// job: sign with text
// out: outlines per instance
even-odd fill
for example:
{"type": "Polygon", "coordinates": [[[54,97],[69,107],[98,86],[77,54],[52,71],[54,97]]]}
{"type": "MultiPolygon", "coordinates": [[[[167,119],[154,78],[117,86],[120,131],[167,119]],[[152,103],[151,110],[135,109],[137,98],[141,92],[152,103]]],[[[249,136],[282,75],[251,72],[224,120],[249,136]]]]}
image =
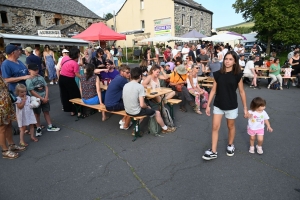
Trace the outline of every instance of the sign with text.
{"type": "Polygon", "coordinates": [[[61,33],[60,30],[38,30],[38,36],[53,37],[61,37],[61,33]]]}
{"type": "Polygon", "coordinates": [[[154,20],[154,36],[171,36],[172,22],[171,18],[165,18],[163,19],[158,19],[154,20]]]}

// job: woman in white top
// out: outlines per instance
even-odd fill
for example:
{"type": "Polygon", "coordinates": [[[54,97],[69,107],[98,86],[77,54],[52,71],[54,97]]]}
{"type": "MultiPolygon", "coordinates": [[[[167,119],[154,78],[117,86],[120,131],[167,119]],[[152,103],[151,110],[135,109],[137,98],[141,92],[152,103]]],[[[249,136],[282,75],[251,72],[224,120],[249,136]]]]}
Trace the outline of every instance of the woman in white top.
{"type": "Polygon", "coordinates": [[[222,49],[223,48],[219,47],[215,50],[217,51],[218,60],[221,64],[223,61],[223,56],[222,49]]]}
{"type": "MultiPolygon", "coordinates": [[[[147,77],[143,80],[142,84],[146,89],[149,85],[149,87],[154,88],[157,90],[161,89],[160,88],[160,79],[163,80],[167,79],[169,78],[167,74],[165,72],[163,68],[157,65],[153,65],[150,70],[147,77]]],[[[175,91],[171,91],[165,95],[164,102],[165,103],[167,103],[167,100],[173,98],[171,97],[175,96],[175,91]]],[[[156,102],[161,102],[161,96],[159,96],[155,98],[156,102]]]]}
{"type": "MultiPolygon", "coordinates": [[[[194,64],[192,67],[187,79],[187,88],[190,94],[193,94],[191,95],[195,96],[195,103],[197,107],[197,109],[195,109],[195,112],[198,114],[202,114],[202,112],[200,110],[200,104],[201,94],[204,98],[204,96],[207,96],[203,94],[207,93],[205,90],[200,88],[198,82],[198,72],[200,68],[198,65],[194,64]]],[[[206,95],[208,96],[208,94],[206,95]]]]}

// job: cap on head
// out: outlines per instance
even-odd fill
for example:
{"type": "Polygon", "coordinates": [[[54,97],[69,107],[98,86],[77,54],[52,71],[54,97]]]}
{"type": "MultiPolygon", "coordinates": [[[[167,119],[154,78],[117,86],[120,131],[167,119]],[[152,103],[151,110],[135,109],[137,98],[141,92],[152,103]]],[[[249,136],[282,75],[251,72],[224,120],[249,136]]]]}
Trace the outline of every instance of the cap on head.
{"type": "Polygon", "coordinates": [[[14,51],[20,49],[16,46],[11,44],[8,44],[5,48],[5,50],[6,54],[10,54],[14,51]]]}
{"type": "Polygon", "coordinates": [[[39,66],[37,64],[33,63],[32,63],[28,65],[28,69],[31,70],[38,70],[39,68],[39,66]]]}
{"type": "Polygon", "coordinates": [[[62,53],[68,53],[70,52],[66,49],[64,49],[63,48],[62,53]]]}
{"type": "Polygon", "coordinates": [[[29,53],[31,53],[33,51],[31,47],[26,47],[25,50],[26,51],[29,53]]]}

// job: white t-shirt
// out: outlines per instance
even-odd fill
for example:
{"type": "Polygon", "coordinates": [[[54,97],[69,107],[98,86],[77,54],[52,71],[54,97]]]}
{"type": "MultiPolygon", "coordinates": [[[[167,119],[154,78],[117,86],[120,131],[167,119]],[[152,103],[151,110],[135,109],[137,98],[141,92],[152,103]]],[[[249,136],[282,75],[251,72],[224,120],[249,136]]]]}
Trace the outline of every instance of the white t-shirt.
{"type": "Polygon", "coordinates": [[[263,110],[264,111],[260,112],[249,110],[249,114],[252,114],[252,117],[248,119],[248,128],[250,128],[252,130],[256,130],[263,129],[265,126],[265,120],[268,120],[269,118],[268,114],[263,110]]]}
{"type": "Polygon", "coordinates": [[[237,54],[239,49],[237,46],[236,47],[235,45],[234,50],[237,54]]]}
{"type": "Polygon", "coordinates": [[[159,55],[159,50],[156,46],[155,50],[155,54],[158,55],[159,55]]]}
{"type": "Polygon", "coordinates": [[[183,60],[186,60],[186,56],[187,57],[189,52],[189,48],[183,48],[182,51],[183,56],[183,60]],[[187,54],[184,54],[185,53],[187,54]]]}
{"type": "Polygon", "coordinates": [[[216,55],[218,55],[218,59],[221,58],[223,59],[219,60],[219,62],[223,62],[224,57],[222,52],[220,52],[216,55]]]}
{"type": "Polygon", "coordinates": [[[201,45],[199,43],[197,46],[197,49],[201,49],[201,45]]]}
{"type": "Polygon", "coordinates": [[[138,114],[141,110],[139,99],[139,97],[144,97],[145,95],[145,90],[143,86],[135,81],[132,81],[124,85],[122,95],[125,111],[129,114],[134,115],[138,114]]]}
{"type": "Polygon", "coordinates": [[[238,49],[240,52],[240,54],[244,54],[244,48],[240,48],[238,49]]]}
{"type": "Polygon", "coordinates": [[[241,67],[245,67],[245,61],[244,60],[240,60],[239,58],[239,64],[241,67]]]}
{"type": "Polygon", "coordinates": [[[223,58],[225,56],[228,51],[227,47],[226,49],[225,47],[222,51],[223,55],[223,58]]]}
{"type": "Polygon", "coordinates": [[[172,57],[174,57],[178,52],[178,50],[177,49],[173,49],[172,52],[172,57]]]}
{"type": "Polygon", "coordinates": [[[246,65],[243,72],[245,74],[253,74],[251,70],[252,69],[254,68],[254,61],[253,60],[249,60],[246,64],[246,65]]]}

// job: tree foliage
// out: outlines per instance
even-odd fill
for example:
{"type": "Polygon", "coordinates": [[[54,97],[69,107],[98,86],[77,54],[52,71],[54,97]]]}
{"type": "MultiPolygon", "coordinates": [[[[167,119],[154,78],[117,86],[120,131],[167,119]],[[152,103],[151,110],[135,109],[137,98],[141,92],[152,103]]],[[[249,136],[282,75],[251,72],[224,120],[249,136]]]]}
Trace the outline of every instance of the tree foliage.
{"type": "MultiPolygon", "coordinates": [[[[229,31],[230,31],[242,34],[250,33],[252,31],[252,27],[244,27],[240,26],[242,27],[233,27],[224,29],[224,30],[229,31]]],[[[217,30],[221,30],[223,29],[219,29],[217,30]]]]}
{"type": "Polygon", "coordinates": [[[104,19],[107,21],[113,18],[113,14],[109,13],[107,13],[106,15],[105,13],[104,19]]]}
{"type": "Polygon", "coordinates": [[[273,41],[280,41],[286,44],[296,44],[300,43],[300,11],[299,0],[236,0],[236,2],[232,5],[236,12],[237,13],[242,13],[243,18],[248,21],[254,21],[255,23],[253,30],[258,32],[258,38],[267,41],[267,53],[271,52],[270,51],[270,43],[273,41]]]}

